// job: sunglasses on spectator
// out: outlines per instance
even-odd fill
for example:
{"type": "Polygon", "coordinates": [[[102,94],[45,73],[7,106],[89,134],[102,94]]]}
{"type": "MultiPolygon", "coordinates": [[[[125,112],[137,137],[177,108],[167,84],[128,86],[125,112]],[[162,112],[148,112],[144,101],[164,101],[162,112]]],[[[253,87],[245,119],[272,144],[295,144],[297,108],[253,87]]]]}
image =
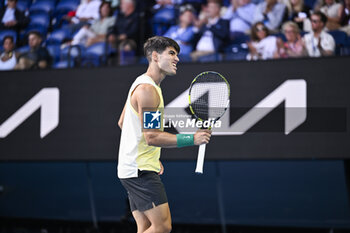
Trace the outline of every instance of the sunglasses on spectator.
{"type": "Polygon", "coordinates": [[[314,23],[315,23],[315,24],[320,22],[320,20],[311,19],[311,22],[314,23]]]}

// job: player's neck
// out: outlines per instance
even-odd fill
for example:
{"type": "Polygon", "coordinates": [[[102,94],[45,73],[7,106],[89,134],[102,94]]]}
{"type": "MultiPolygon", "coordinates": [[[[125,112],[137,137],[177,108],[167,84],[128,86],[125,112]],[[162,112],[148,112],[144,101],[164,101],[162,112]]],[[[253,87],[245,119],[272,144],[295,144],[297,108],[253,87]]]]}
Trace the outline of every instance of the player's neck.
{"type": "Polygon", "coordinates": [[[165,78],[165,74],[164,74],[158,69],[154,67],[150,66],[149,66],[147,70],[146,75],[152,78],[154,82],[158,85],[160,85],[161,81],[165,78]]]}

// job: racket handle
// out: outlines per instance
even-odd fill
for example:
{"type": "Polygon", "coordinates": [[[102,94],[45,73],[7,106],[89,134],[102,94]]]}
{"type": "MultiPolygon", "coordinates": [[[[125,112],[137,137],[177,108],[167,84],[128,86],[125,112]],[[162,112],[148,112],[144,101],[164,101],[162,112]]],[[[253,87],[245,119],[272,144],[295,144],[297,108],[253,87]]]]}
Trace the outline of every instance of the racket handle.
{"type": "Polygon", "coordinates": [[[199,146],[199,148],[197,160],[196,168],[195,172],[197,173],[201,173],[202,175],[203,171],[204,160],[205,154],[206,144],[203,144],[199,146]]]}

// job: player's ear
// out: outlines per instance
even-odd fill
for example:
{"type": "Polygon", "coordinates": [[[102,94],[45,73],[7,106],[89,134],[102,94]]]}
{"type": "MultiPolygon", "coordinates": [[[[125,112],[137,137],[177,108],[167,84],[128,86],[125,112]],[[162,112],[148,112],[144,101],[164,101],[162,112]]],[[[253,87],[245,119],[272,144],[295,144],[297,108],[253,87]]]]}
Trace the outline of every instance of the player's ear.
{"type": "Polygon", "coordinates": [[[152,54],[152,59],[154,62],[158,62],[158,53],[155,51],[153,51],[152,54]]]}

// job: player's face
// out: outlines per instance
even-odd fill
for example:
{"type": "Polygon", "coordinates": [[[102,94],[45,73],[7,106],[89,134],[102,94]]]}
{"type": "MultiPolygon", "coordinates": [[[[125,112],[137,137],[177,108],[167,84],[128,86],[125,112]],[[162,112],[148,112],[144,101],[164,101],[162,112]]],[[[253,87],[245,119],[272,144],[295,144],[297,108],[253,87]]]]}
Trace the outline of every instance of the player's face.
{"type": "Polygon", "coordinates": [[[158,63],[159,67],[163,73],[164,72],[167,75],[175,75],[177,70],[177,64],[179,61],[178,55],[176,51],[173,47],[167,47],[159,56],[158,63]]]}

